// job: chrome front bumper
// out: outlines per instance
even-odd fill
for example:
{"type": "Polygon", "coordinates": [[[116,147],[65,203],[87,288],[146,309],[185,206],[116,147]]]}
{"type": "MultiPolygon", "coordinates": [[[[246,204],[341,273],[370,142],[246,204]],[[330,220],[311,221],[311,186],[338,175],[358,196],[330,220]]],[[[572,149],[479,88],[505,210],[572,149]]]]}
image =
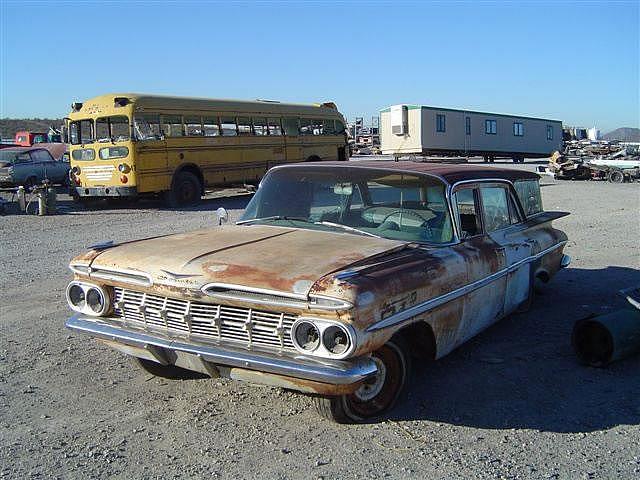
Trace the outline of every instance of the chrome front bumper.
{"type": "MultiPolygon", "coordinates": [[[[303,391],[313,391],[321,393],[317,388],[297,388],[296,380],[337,386],[358,385],[364,380],[377,372],[377,368],[373,360],[367,356],[346,360],[315,359],[293,353],[280,354],[255,350],[239,349],[230,347],[199,343],[177,339],[158,337],[142,331],[127,329],[110,325],[98,318],[85,317],[78,314],[68,319],[65,325],[70,329],[106,341],[111,344],[118,344],[144,350],[151,353],[159,363],[164,363],[163,359],[168,359],[167,363],[172,363],[168,354],[180,352],[197,358],[214,366],[229,367],[246,371],[264,372],[292,380],[286,386],[303,391]]],[[[236,375],[232,373],[231,378],[248,379],[255,382],[274,385],[273,378],[269,381],[260,381],[260,375],[236,375]]],[[[284,386],[280,381],[279,386],[284,386]]]]}

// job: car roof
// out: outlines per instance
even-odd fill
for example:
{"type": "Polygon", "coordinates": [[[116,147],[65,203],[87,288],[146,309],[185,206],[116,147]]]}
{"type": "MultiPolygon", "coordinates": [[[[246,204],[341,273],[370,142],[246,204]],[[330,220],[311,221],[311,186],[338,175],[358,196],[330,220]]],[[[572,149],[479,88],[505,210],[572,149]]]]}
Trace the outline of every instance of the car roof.
{"type": "Polygon", "coordinates": [[[454,184],[458,182],[465,181],[495,179],[512,181],[521,180],[539,180],[539,175],[533,172],[509,168],[496,167],[474,164],[460,164],[434,163],[411,161],[382,161],[370,160],[368,161],[341,161],[302,163],[281,166],[277,168],[286,168],[290,166],[325,166],[333,168],[355,168],[374,169],[392,171],[399,171],[407,173],[424,174],[438,177],[448,184],[454,184]]]}
{"type": "Polygon", "coordinates": [[[42,147],[26,146],[16,146],[14,147],[9,147],[2,149],[5,151],[25,152],[39,150],[44,150],[48,151],[47,149],[42,147]]]}

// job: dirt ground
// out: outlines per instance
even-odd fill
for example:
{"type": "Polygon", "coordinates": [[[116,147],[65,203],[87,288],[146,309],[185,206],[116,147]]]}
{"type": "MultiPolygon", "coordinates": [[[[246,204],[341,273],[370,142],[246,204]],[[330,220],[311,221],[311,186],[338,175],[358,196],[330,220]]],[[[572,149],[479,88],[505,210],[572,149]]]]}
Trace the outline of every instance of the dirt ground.
{"type": "MultiPolygon", "coordinates": [[[[609,312],[624,304],[616,291],[640,282],[640,184],[615,185],[604,182],[563,182],[545,178],[542,191],[546,210],[568,210],[572,215],[555,222],[570,238],[566,251],[574,259],[569,269],[560,272],[528,312],[510,316],[437,363],[417,366],[409,396],[381,423],[343,427],[318,418],[308,397],[277,389],[219,380],[168,381],[154,378],[134,367],[127,357],[63,328],[69,312],[63,293],[71,275],[67,265],[70,258],[95,242],[111,239],[117,241],[215,226],[215,208],[224,205],[237,220],[249,196],[207,199],[199,208],[175,212],[149,201],[122,208],[83,209],[62,198],[60,215],[48,217],[9,215],[0,218],[0,478],[214,478],[237,479],[431,478],[435,479],[500,478],[640,478],[640,357],[625,360],[605,369],[586,368],[576,363],[569,340],[573,322],[589,314],[609,312]]],[[[532,162],[519,168],[534,169],[532,162]]]]}

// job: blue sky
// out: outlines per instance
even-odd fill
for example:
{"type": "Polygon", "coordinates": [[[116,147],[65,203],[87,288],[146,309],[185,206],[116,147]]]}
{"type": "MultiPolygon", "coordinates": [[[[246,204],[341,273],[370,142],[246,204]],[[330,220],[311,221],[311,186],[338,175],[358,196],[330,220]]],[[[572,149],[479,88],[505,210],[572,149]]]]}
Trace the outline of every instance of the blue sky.
{"type": "Polygon", "coordinates": [[[62,117],[68,112],[70,103],[108,92],[125,91],[240,99],[264,98],[307,103],[333,99],[349,120],[359,114],[366,118],[392,103],[413,103],[547,117],[563,120],[565,124],[597,125],[604,131],[623,126],[639,126],[639,2],[322,2],[217,3],[213,2],[19,2],[0,0],[0,117],[62,117]]]}

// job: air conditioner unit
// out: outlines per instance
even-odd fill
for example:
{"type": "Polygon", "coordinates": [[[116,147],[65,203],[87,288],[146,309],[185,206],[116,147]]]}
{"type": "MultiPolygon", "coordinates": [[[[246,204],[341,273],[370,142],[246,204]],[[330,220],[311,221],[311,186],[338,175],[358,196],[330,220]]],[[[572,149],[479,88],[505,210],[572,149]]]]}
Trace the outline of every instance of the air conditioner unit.
{"type": "Polygon", "coordinates": [[[408,109],[406,105],[395,105],[390,107],[391,125],[392,133],[396,135],[404,135],[408,134],[408,109]]]}

